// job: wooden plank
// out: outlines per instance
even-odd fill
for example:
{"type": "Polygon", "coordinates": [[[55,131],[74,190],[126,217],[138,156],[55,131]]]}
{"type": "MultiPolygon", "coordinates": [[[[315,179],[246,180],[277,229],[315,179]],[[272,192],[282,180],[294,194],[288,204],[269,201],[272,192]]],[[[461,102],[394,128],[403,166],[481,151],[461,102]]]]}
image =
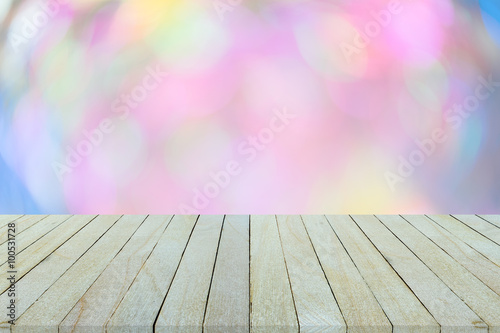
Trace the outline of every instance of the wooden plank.
{"type": "MultiPolygon", "coordinates": [[[[70,267],[116,222],[120,216],[116,215],[114,216],[99,216],[93,220],[66,242],[47,257],[16,283],[17,289],[21,291],[17,294],[16,305],[16,315],[19,317],[70,267]]],[[[8,300],[8,293],[3,293],[0,297],[0,304],[7,304],[8,300]]],[[[0,326],[4,327],[9,325],[4,321],[0,326]]]]}
{"type": "Polygon", "coordinates": [[[58,332],[58,326],[76,302],[82,297],[85,292],[94,282],[103,271],[109,263],[130,239],[144,220],[146,216],[124,216],[102,237],[59,279],[19,318],[12,330],[14,332],[58,332]]]}
{"type": "Polygon", "coordinates": [[[430,220],[425,216],[405,216],[404,218],[417,229],[430,239],[437,245],[445,251],[487,285],[498,294],[500,295],[500,267],[496,265],[474,249],[442,227],[430,220]]]}
{"type": "Polygon", "coordinates": [[[146,262],[123,299],[107,324],[107,332],[153,332],[153,325],[165,297],[172,281],[197,219],[197,216],[189,216],[175,215],[158,242],[150,257],[146,262]]]}
{"type": "MultiPolygon", "coordinates": [[[[36,228],[43,233],[57,223],[56,227],[50,230],[42,237],[35,241],[16,257],[17,279],[19,280],[34,267],[75,234],[95,217],[95,215],[79,215],[77,216],[73,216],[61,223],[57,224],[60,220],[55,219],[55,220],[49,223],[42,228],[36,228]]],[[[0,291],[3,292],[10,286],[8,281],[0,280],[0,291]]],[[[30,236],[30,240],[38,237],[34,233],[30,236]]],[[[34,226],[25,232],[32,234],[31,230],[35,228],[34,226]]],[[[5,269],[6,265],[0,266],[0,269],[5,269]]],[[[43,221],[50,219],[52,216],[44,220],[43,221]]]]}
{"type": "Polygon", "coordinates": [[[110,263],[99,277],[80,299],[63,321],[59,326],[59,332],[73,332],[104,331],[107,322],[114,312],[141,268],[151,253],[158,240],[171,220],[173,215],[165,216],[148,216],[130,240],[110,263]]]}
{"type": "Polygon", "coordinates": [[[429,218],[438,224],[475,249],[497,265],[500,265],[500,246],[464,224],[456,219],[448,215],[430,215],[429,218]]]}
{"type": "Polygon", "coordinates": [[[393,332],[439,332],[440,328],[438,324],[426,309],[373,245],[349,216],[340,216],[328,215],[327,218],[361,274],[373,293],[389,319],[393,326],[393,332]]]}
{"type": "Polygon", "coordinates": [[[484,219],[490,223],[495,225],[496,226],[500,228],[500,215],[479,215],[480,217],[484,219]]]}
{"type": "Polygon", "coordinates": [[[216,260],[216,264],[214,272],[207,305],[204,324],[204,332],[211,333],[219,333],[232,332],[236,333],[249,331],[250,310],[249,289],[249,240],[249,224],[250,220],[248,215],[242,216],[237,216],[229,215],[225,217],[223,229],[216,260]]]}
{"type": "Polygon", "coordinates": [[[47,234],[58,226],[67,221],[73,215],[50,215],[39,220],[35,217],[34,223],[26,221],[26,223],[23,227],[24,230],[16,237],[19,245],[18,254],[37,240],[41,238],[47,234]]]}
{"type": "MultiPolygon", "coordinates": [[[[16,240],[17,252],[18,256],[28,247],[47,234],[55,228],[67,220],[72,216],[70,215],[52,215],[42,220],[26,230],[22,233],[16,236],[16,240]]],[[[3,243],[0,247],[0,253],[7,253],[7,243],[3,243]]],[[[0,262],[4,265],[8,260],[0,262]]]]}
{"type": "Polygon", "coordinates": [[[492,332],[500,329],[500,297],[466,269],[450,256],[407,222],[401,216],[391,216],[383,218],[382,222],[416,255],[458,296],[487,324],[492,332]]]}
{"type": "Polygon", "coordinates": [[[305,229],[300,216],[294,215],[292,216],[277,216],[278,228],[284,253],[284,257],[289,276],[294,301],[298,318],[300,331],[302,332],[312,328],[317,329],[321,328],[324,332],[346,332],[345,322],[322,269],[305,229]]]}
{"type": "Polygon", "coordinates": [[[384,312],[343,246],[328,222],[324,216],[310,215],[312,216],[304,215],[302,218],[308,234],[333,292],[339,305],[348,328],[348,332],[367,332],[392,332],[392,326],[384,312]]]}
{"type": "Polygon", "coordinates": [[[267,216],[252,215],[250,231],[251,242],[250,247],[251,254],[250,259],[250,289],[251,311],[251,332],[298,332],[298,322],[285,263],[275,216],[265,215],[267,216]]]}
{"type": "Polygon", "coordinates": [[[168,292],[155,324],[155,332],[186,332],[201,331],[202,329],[206,305],[210,285],[224,218],[223,216],[204,215],[200,216],[174,279],[168,292]]]}
{"type": "MultiPolygon", "coordinates": [[[[368,216],[352,216],[356,223],[393,268],[434,317],[441,326],[441,332],[452,332],[460,331],[475,332],[488,332],[488,326],[442,281],[390,231],[374,216],[368,216]]],[[[379,216],[383,220],[393,218],[393,216],[379,216]]]]}
{"type": "MultiPolygon", "coordinates": [[[[8,224],[9,223],[13,222],[17,220],[23,216],[24,215],[0,215],[0,227],[2,227],[8,224]]],[[[2,238],[0,238],[0,239],[4,239],[2,238]]]]}
{"type": "Polygon", "coordinates": [[[498,245],[500,245],[500,228],[499,228],[483,219],[475,215],[453,215],[456,219],[478,232],[498,245]]]}
{"type": "Polygon", "coordinates": [[[7,214],[1,214],[0,217],[0,224],[3,223],[8,223],[13,221],[25,215],[7,214]]]}
{"type": "MultiPolygon", "coordinates": [[[[21,233],[27,229],[28,229],[33,225],[47,217],[46,215],[25,215],[15,220],[16,227],[15,229],[16,237],[20,235],[21,233]]],[[[7,240],[7,237],[8,229],[7,225],[5,225],[0,228],[0,244],[4,244],[7,240]]]]}
{"type": "MultiPolygon", "coordinates": [[[[254,216],[249,216],[205,217],[219,225],[218,229],[206,221],[205,228],[196,227],[196,217],[175,216],[168,225],[158,216],[148,217],[144,222],[136,217],[100,216],[73,216],[66,220],[59,216],[23,216],[18,219],[18,291],[16,311],[20,317],[12,331],[21,332],[153,332],[153,327],[164,332],[300,332],[318,332],[329,332],[340,327],[331,324],[343,318],[348,332],[389,331],[394,323],[394,332],[438,332],[440,322],[442,331],[464,332],[487,331],[486,322],[491,332],[500,332],[500,266],[494,261],[499,251],[498,238],[500,228],[478,216],[458,215],[449,216],[406,216],[359,216],[349,217],[315,216],[292,217],[254,216]]],[[[0,293],[0,304],[8,304],[8,294],[0,293]]],[[[10,331],[10,326],[2,319],[0,331],[10,331]]]]}

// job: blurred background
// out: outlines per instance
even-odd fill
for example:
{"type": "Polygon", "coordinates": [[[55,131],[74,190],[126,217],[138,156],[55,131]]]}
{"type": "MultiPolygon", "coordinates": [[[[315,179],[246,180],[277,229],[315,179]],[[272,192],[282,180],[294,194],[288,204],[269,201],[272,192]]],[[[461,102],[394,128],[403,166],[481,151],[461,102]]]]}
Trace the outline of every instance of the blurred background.
{"type": "Polygon", "coordinates": [[[0,213],[310,213],[500,213],[500,2],[481,0],[364,0],[354,1],[332,0],[57,0],[21,1],[0,0],[0,213]],[[238,172],[226,171],[232,162],[238,172]]]}

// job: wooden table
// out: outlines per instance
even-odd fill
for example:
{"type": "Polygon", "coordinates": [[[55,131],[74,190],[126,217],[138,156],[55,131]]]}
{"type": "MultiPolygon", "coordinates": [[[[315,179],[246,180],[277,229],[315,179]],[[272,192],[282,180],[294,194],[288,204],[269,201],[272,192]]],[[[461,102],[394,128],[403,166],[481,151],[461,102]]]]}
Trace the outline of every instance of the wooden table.
{"type": "Polygon", "coordinates": [[[3,310],[1,330],[19,332],[149,332],[208,332],[300,332],[336,332],[488,332],[500,332],[500,216],[426,216],[422,215],[404,216],[307,216],[207,216],[138,216],[84,216],[80,215],[18,216],[0,216],[2,276],[8,277],[7,242],[9,223],[15,223],[16,258],[14,263],[15,297],[9,296],[10,283],[5,277],[0,280],[0,303],[4,310],[14,298],[16,321],[12,327],[8,322],[7,311],[3,310]]]}

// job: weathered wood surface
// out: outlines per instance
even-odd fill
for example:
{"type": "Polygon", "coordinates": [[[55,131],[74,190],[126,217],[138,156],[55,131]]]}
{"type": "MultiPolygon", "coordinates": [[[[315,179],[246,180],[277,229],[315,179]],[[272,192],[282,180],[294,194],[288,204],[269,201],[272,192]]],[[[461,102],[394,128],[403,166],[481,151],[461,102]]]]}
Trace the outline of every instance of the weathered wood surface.
{"type": "Polygon", "coordinates": [[[28,216],[0,216],[0,247],[5,254],[0,260],[3,273],[0,283],[0,303],[5,308],[10,303],[7,256],[7,224],[16,223],[16,326],[9,325],[5,310],[0,322],[0,332],[205,332],[209,333],[320,332],[500,332],[500,217],[495,215],[414,216],[274,216],[270,215],[208,216],[28,216]]]}

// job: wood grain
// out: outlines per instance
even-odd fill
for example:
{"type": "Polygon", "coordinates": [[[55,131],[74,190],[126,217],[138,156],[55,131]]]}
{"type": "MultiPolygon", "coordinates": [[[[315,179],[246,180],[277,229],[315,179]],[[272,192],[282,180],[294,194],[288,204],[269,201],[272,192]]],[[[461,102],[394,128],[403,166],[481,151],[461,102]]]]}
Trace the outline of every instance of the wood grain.
{"type": "Polygon", "coordinates": [[[0,215],[0,227],[2,227],[10,223],[15,221],[24,215],[0,215]]]}
{"type": "Polygon", "coordinates": [[[457,219],[469,227],[473,229],[481,234],[487,238],[493,241],[498,245],[500,245],[500,228],[499,228],[483,219],[475,215],[452,215],[457,219]]]}
{"type": "MultiPolygon", "coordinates": [[[[74,264],[88,249],[92,247],[97,240],[119,219],[119,215],[114,216],[100,216],[93,220],[75,235],[43,260],[17,282],[17,289],[21,291],[17,295],[16,304],[16,312],[19,317],[74,264]]],[[[3,293],[0,297],[0,304],[7,304],[8,298],[7,293],[3,293]]],[[[6,321],[3,321],[0,326],[8,325],[6,321]]]]}
{"type": "Polygon", "coordinates": [[[479,216],[487,221],[492,224],[500,228],[500,215],[479,215],[479,216]]]}
{"type": "Polygon", "coordinates": [[[430,220],[424,216],[405,216],[404,218],[417,229],[455,259],[459,263],[466,268],[498,294],[500,295],[500,267],[496,265],[474,249],[439,225],[430,220]]]}
{"type": "Polygon", "coordinates": [[[430,215],[429,218],[475,249],[497,265],[500,266],[500,245],[497,244],[456,219],[448,215],[430,215]]]}
{"type": "Polygon", "coordinates": [[[367,283],[392,324],[394,332],[439,332],[440,328],[438,324],[432,316],[398,275],[349,216],[336,216],[328,215],[327,217],[331,225],[367,283]]]}
{"type": "Polygon", "coordinates": [[[222,228],[224,216],[213,216],[205,215],[200,217],[194,230],[181,262],[157,319],[155,326],[155,332],[186,332],[201,331],[203,326],[206,304],[219,242],[222,228]]]}
{"type": "Polygon", "coordinates": [[[109,263],[130,239],[144,220],[146,216],[137,216],[124,216],[88,251],[29,308],[18,320],[15,326],[12,327],[13,332],[58,332],[58,326],[71,309],[100,275],[109,263]],[[37,326],[32,326],[36,323],[37,326]]]}
{"type": "MultiPolygon", "coordinates": [[[[482,331],[487,332],[488,326],[444,283],[413,253],[388,229],[374,216],[352,216],[357,224],[413,292],[441,326],[441,332],[453,332],[457,331],[478,332],[482,331]]],[[[378,216],[382,222],[392,219],[402,219],[398,216],[378,216]]]]}
{"type": "MultiPolygon", "coordinates": [[[[43,237],[48,233],[71,217],[70,215],[58,215],[40,219],[26,217],[24,223],[19,223],[19,227],[16,228],[16,251],[18,255],[28,247],[39,239],[43,237]]],[[[1,253],[7,253],[7,244],[5,241],[0,247],[1,253]]],[[[2,266],[7,261],[1,260],[2,266]]]]}
{"type": "Polygon", "coordinates": [[[283,249],[285,261],[289,276],[300,328],[300,331],[305,331],[309,328],[323,328],[325,332],[346,332],[345,322],[322,269],[319,263],[309,238],[306,232],[300,216],[295,215],[293,216],[277,216],[278,227],[283,249]]]}
{"type": "Polygon", "coordinates": [[[105,326],[123,298],[137,274],[151,253],[158,240],[173,216],[148,216],[124,247],[110,263],[99,277],[80,299],[63,321],[59,326],[59,332],[100,332],[105,330],[105,326]]]}
{"type": "Polygon", "coordinates": [[[280,240],[275,216],[265,215],[267,216],[252,215],[250,231],[251,242],[250,247],[251,254],[250,261],[250,288],[251,310],[251,332],[259,333],[270,332],[298,332],[298,322],[280,240]]]}
{"type": "Polygon", "coordinates": [[[158,242],[151,255],[144,265],[106,326],[107,332],[138,332],[153,332],[153,328],[155,320],[160,310],[163,301],[168,291],[198,217],[196,216],[189,216],[175,215],[158,242]]]}
{"type": "MultiPolygon", "coordinates": [[[[96,216],[92,215],[87,216],[83,215],[73,216],[65,221],[65,217],[51,221],[42,227],[38,228],[38,224],[29,229],[25,234],[25,244],[29,243],[36,238],[30,246],[23,249],[18,255],[16,259],[17,279],[21,279],[26,274],[60,246],[91,221],[96,216]],[[36,227],[45,235],[39,238],[30,230],[36,227]],[[54,225],[57,225],[53,229],[49,229],[54,225]],[[45,233],[48,229],[49,231],[45,233]]],[[[9,285],[8,281],[0,280],[0,291],[5,291],[9,285]]],[[[5,265],[1,265],[0,269],[5,269],[5,265]]],[[[53,220],[49,216],[46,221],[53,220]]]]}
{"type": "Polygon", "coordinates": [[[393,217],[384,219],[383,223],[411,250],[458,296],[489,326],[491,332],[498,330],[500,322],[500,296],[485,285],[476,277],[440,248],[403,219],[393,215],[393,217]]]}
{"type": "MultiPolygon", "coordinates": [[[[500,256],[498,216],[471,215],[443,216],[372,216],[272,216],[268,215],[210,216],[165,216],[26,215],[22,216],[0,216],[0,231],[6,238],[6,223],[16,217],[16,313],[18,317],[15,327],[8,324],[6,312],[0,320],[0,332],[111,332],[115,333],[162,332],[251,333],[368,332],[500,332],[500,256]]],[[[10,282],[5,278],[0,281],[0,304],[10,304],[10,282]]],[[[6,272],[6,263],[0,266],[6,272]]]]}
{"type": "Polygon", "coordinates": [[[44,219],[48,215],[25,215],[14,220],[10,218],[4,220],[0,229],[0,244],[6,243],[7,239],[8,228],[7,224],[14,221],[16,225],[15,231],[16,237],[22,233],[22,232],[30,227],[36,223],[44,219]]]}
{"type": "Polygon", "coordinates": [[[204,332],[211,333],[217,333],[232,332],[236,333],[249,331],[249,316],[250,312],[249,287],[249,224],[250,220],[248,215],[242,216],[227,215],[225,220],[219,247],[210,291],[206,310],[204,326],[204,332]]]}
{"type": "Polygon", "coordinates": [[[339,305],[348,328],[348,332],[392,332],[392,326],[376,299],[328,222],[324,216],[302,216],[307,231],[319,260],[339,305]]]}

